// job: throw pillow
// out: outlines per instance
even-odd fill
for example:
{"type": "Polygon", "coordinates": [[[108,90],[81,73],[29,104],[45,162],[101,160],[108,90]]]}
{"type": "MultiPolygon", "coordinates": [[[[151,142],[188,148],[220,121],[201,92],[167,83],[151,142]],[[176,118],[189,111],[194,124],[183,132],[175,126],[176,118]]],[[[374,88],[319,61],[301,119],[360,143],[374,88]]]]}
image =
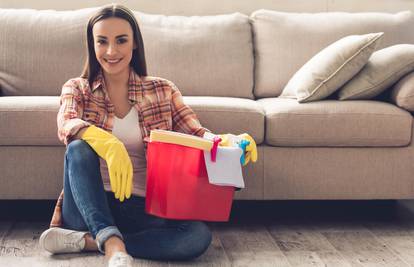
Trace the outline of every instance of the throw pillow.
{"type": "Polygon", "coordinates": [[[395,84],[392,89],[391,94],[391,99],[396,105],[409,111],[414,112],[414,72],[411,72],[395,84]]]}
{"type": "Polygon", "coordinates": [[[414,70],[414,45],[408,44],[398,44],[374,52],[364,67],[354,78],[347,83],[339,90],[338,95],[340,100],[357,99],[370,99],[378,95],[384,91],[406,74],[414,70]]]}
{"type": "Polygon", "coordinates": [[[282,92],[281,97],[296,97],[299,103],[321,100],[330,95],[344,84],[357,73],[358,73],[367,62],[369,58],[374,51],[383,34],[383,32],[360,35],[353,35],[347,36],[333,43],[318,53],[300,68],[289,81],[282,92]]]}

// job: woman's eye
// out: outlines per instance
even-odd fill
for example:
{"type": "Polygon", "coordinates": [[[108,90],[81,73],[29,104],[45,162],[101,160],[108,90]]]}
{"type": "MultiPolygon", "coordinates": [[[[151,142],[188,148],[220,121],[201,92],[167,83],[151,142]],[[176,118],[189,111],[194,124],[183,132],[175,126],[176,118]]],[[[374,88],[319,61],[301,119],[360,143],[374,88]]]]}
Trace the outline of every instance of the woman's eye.
{"type": "Polygon", "coordinates": [[[104,40],[98,40],[97,43],[100,44],[104,44],[107,42],[104,40]]]}
{"type": "Polygon", "coordinates": [[[119,38],[121,39],[118,39],[118,43],[121,44],[125,43],[129,40],[123,38],[119,38]]]}

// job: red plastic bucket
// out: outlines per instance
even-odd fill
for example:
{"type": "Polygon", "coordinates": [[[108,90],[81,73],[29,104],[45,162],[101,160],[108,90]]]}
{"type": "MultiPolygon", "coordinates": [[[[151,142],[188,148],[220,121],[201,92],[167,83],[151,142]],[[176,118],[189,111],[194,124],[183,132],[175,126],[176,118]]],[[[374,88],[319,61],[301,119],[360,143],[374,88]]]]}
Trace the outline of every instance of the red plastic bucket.
{"type": "Polygon", "coordinates": [[[146,196],[146,212],[153,215],[165,218],[172,219],[200,220],[207,221],[228,221],[231,209],[234,192],[234,186],[218,186],[209,183],[204,158],[203,150],[195,148],[179,145],[152,141],[148,143],[147,152],[147,173],[146,196]]]}

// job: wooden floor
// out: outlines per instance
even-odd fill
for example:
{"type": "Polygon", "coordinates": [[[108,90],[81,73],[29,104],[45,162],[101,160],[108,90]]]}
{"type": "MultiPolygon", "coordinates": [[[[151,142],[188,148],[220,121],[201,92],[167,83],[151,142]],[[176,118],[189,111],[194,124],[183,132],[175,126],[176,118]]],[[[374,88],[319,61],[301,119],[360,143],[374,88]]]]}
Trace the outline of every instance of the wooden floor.
{"type": "MultiPolygon", "coordinates": [[[[399,266],[414,266],[414,213],[409,210],[406,205],[396,201],[277,201],[257,202],[238,201],[234,203],[230,223],[208,223],[213,233],[213,241],[206,253],[195,261],[187,262],[160,262],[135,259],[134,266],[285,266],[399,266]]],[[[28,208],[24,208],[24,203],[0,201],[0,266],[36,267],[59,266],[89,267],[106,266],[103,256],[97,253],[89,253],[53,256],[41,250],[37,244],[41,232],[47,228],[52,202],[35,202],[28,208]]]]}

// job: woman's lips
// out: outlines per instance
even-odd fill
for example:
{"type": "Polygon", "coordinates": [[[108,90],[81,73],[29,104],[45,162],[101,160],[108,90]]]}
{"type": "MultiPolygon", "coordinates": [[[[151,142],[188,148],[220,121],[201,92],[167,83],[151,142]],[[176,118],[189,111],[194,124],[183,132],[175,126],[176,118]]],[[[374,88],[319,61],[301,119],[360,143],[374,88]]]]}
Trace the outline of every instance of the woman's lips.
{"type": "Polygon", "coordinates": [[[111,65],[113,65],[118,63],[123,59],[121,58],[119,59],[104,59],[105,61],[106,62],[111,65]]]}

